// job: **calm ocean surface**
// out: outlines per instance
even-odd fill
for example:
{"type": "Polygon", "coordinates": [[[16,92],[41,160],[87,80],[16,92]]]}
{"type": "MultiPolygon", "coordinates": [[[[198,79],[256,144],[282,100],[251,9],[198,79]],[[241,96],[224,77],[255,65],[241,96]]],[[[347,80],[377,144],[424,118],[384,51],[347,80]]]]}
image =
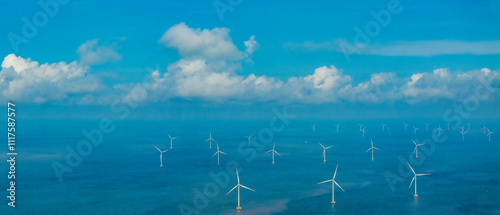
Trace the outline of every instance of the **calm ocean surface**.
{"type": "MultiPolygon", "coordinates": [[[[110,134],[105,135],[101,144],[92,148],[92,152],[87,156],[82,156],[82,163],[63,175],[63,182],[59,181],[52,167],[54,160],[65,165],[66,147],[75,148],[79,141],[86,139],[80,131],[98,127],[99,120],[20,120],[17,126],[17,140],[16,209],[7,207],[8,163],[3,161],[0,168],[4,199],[0,208],[1,214],[48,214],[182,214],[179,207],[190,208],[202,214],[429,214],[500,214],[500,124],[496,121],[484,121],[472,120],[470,132],[465,135],[465,143],[457,129],[448,131],[443,120],[426,120],[431,124],[427,132],[423,120],[343,120],[337,134],[334,120],[312,120],[294,119],[281,131],[271,131],[268,120],[130,120],[114,123],[116,129],[110,134]],[[414,159],[412,139],[418,141],[431,140],[432,130],[440,123],[445,132],[440,143],[427,142],[419,152],[419,159],[414,159]],[[233,168],[226,166],[238,162],[241,183],[257,192],[241,189],[241,212],[236,212],[237,192],[226,194],[237,183],[233,168]],[[410,162],[417,173],[432,173],[418,178],[418,199],[413,198],[414,187],[408,188],[413,176],[406,167],[406,162],[410,162]],[[335,206],[331,205],[331,183],[316,184],[331,179],[337,164],[339,165],[336,180],[345,191],[335,188],[335,206]],[[224,153],[220,158],[221,165],[217,166],[217,158],[212,156],[216,150],[215,143],[210,150],[207,140],[210,131],[224,153]],[[178,137],[174,140],[173,149],[163,155],[163,169],[159,165],[159,153],[153,146],[166,149],[169,144],[168,134],[178,137]],[[264,153],[271,149],[274,141],[281,156],[275,156],[276,164],[271,165],[271,154],[264,153]],[[211,173],[230,177],[228,182],[219,184],[211,177],[211,173]],[[370,152],[365,152],[370,146],[370,138],[381,151],[376,151],[372,162],[370,152]],[[481,130],[484,124],[493,131],[491,143],[481,130]],[[272,135],[265,144],[256,135],[265,131],[272,135]],[[326,152],[327,163],[323,163],[321,145],[334,146],[326,152]],[[366,136],[362,138],[358,123],[366,124],[366,136]],[[253,133],[252,146],[247,146],[245,137],[253,133]],[[390,131],[382,132],[381,121],[390,126],[390,131]],[[412,127],[413,123],[420,128],[415,136],[412,127]],[[404,121],[410,124],[406,133],[403,125],[404,121]],[[314,133],[310,125],[317,123],[314,133]]],[[[6,160],[6,146],[0,158],[6,160]]]]}

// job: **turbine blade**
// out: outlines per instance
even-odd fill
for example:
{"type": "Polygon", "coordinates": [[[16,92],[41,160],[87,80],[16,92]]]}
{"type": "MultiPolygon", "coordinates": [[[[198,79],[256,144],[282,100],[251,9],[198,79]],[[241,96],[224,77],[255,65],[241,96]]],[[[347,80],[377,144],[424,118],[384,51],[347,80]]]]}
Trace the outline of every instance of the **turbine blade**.
{"type": "Polygon", "coordinates": [[[415,172],[408,162],[407,163],[408,165],[414,174],[417,174],[415,172]]]}
{"type": "Polygon", "coordinates": [[[211,157],[213,157],[218,153],[220,152],[218,151],[211,157]]]}
{"type": "Polygon", "coordinates": [[[341,186],[335,181],[333,181],[335,184],[336,185],[344,192],[345,192],[341,186]]]}
{"type": "Polygon", "coordinates": [[[379,150],[381,150],[375,147],[373,147],[374,149],[379,150]]]}
{"type": "Polygon", "coordinates": [[[325,148],[321,143],[317,143],[322,147],[325,148]]]}
{"type": "Polygon", "coordinates": [[[338,168],[338,164],[337,164],[335,172],[332,180],[336,177],[336,175],[338,168]]]}
{"type": "Polygon", "coordinates": [[[236,188],[239,186],[237,185],[231,189],[226,195],[227,195],[231,192],[236,188]]]}
{"type": "Polygon", "coordinates": [[[328,147],[324,148],[327,149],[334,147],[332,146],[330,146],[328,147]]]}
{"type": "Polygon", "coordinates": [[[416,174],[416,176],[419,176],[430,175],[430,173],[425,173],[427,174],[416,174]]]}
{"type": "Polygon", "coordinates": [[[320,184],[330,182],[333,180],[330,180],[332,179],[321,182],[317,183],[320,184]]]}
{"type": "Polygon", "coordinates": [[[221,151],[219,152],[226,155],[227,155],[227,154],[221,151]]]}
{"type": "Polygon", "coordinates": [[[240,186],[244,188],[252,191],[254,192],[256,191],[252,189],[240,184],[240,186]]]}
{"type": "Polygon", "coordinates": [[[270,150],[265,153],[268,153],[273,151],[274,150],[270,150]]]}
{"type": "Polygon", "coordinates": [[[411,188],[412,184],[416,177],[417,176],[414,176],[410,184],[409,188],[411,188]]]}
{"type": "Polygon", "coordinates": [[[413,139],[412,142],[415,144],[413,145],[417,145],[415,141],[413,139]]]}
{"type": "Polygon", "coordinates": [[[372,148],[369,148],[366,152],[370,151],[372,148]]]}
{"type": "Polygon", "coordinates": [[[154,146],[157,150],[161,152],[161,150],[156,146],[154,146]]]}
{"type": "Polygon", "coordinates": [[[278,155],[281,156],[277,151],[273,151],[278,155]]]}

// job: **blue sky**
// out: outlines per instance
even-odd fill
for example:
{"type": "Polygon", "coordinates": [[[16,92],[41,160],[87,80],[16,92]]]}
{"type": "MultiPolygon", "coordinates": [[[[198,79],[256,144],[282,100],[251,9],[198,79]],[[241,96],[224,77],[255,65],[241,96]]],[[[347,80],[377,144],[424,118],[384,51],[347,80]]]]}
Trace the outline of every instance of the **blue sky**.
{"type": "MultiPolygon", "coordinates": [[[[54,105],[89,108],[93,106],[109,106],[110,101],[124,95],[157,69],[158,79],[163,85],[150,90],[146,99],[140,105],[179,105],[177,101],[189,100],[188,105],[194,109],[205,104],[242,107],[249,105],[316,105],[320,110],[324,105],[377,106],[404,104],[408,107],[432,103],[438,106],[453,104],[470,95],[475,88],[474,81],[463,80],[489,76],[493,87],[500,79],[498,73],[500,66],[500,22],[498,1],[387,1],[330,2],[320,1],[297,2],[293,1],[242,1],[235,5],[222,1],[152,1],[145,4],[130,2],[82,1],[70,1],[66,4],[57,4],[59,8],[37,31],[32,38],[14,48],[9,35],[23,36],[23,16],[30,21],[45,10],[34,1],[16,1],[1,9],[2,24],[0,46],[0,57],[12,56],[2,64],[2,97],[34,106],[54,105]],[[385,27],[381,26],[365,45],[347,59],[338,44],[356,45],[356,27],[365,33],[365,26],[377,21],[371,13],[388,12],[391,4],[400,11],[391,16],[385,27]],[[29,64],[28,58],[41,64],[63,63],[50,69],[63,71],[41,81],[37,74],[51,75],[40,65],[20,73],[24,67],[16,64],[29,64]],[[203,64],[204,68],[186,76],[185,65],[203,64]],[[201,42],[193,48],[188,35],[195,35],[201,42]],[[231,9],[219,14],[213,4],[231,9]],[[253,42],[255,50],[249,51],[245,41],[253,42]],[[203,87],[205,78],[218,79],[203,87]],[[73,62],[69,74],[64,68],[73,62]],[[164,37],[170,30],[171,36],[164,37]]],[[[499,98],[496,93],[487,100],[487,104],[496,104],[499,98]]]]}

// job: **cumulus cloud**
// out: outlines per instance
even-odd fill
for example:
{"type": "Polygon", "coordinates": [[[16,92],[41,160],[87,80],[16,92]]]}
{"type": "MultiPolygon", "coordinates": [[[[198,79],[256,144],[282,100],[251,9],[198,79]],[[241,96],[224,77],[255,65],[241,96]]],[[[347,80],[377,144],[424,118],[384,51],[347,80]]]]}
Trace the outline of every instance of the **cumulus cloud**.
{"type": "Polygon", "coordinates": [[[78,55],[79,53],[81,63],[89,65],[93,65],[102,64],[106,62],[115,61],[120,61],[122,58],[122,56],[116,52],[115,44],[108,46],[102,45],[98,45],[98,40],[96,39],[94,40],[90,40],[83,43],[77,50],[78,55]]]}
{"type": "Polygon", "coordinates": [[[27,59],[9,53],[4,59],[1,65],[0,76],[0,91],[1,97],[5,100],[21,101],[31,103],[42,103],[50,101],[61,101],[67,99],[71,95],[85,94],[95,92],[102,88],[100,81],[96,78],[88,74],[89,67],[80,65],[75,61],[70,63],[60,62],[51,64],[47,63],[41,64],[28,58],[27,59]]]}
{"type": "Polygon", "coordinates": [[[164,34],[159,41],[160,43],[164,44],[168,47],[176,49],[181,57],[198,57],[206,59],[220,59],[239,60],[244,58],[244,53],[238,50],[232,41],[231,37],[229,35],[229,29],[225,28],[204,29],[202,30],[198,28],[196,29],[188,27],[184,22],[170,27],[164,34]]]}
{"type": "MultiPolygon", "coordinates": [[[[182,98],[189,99],[194,98],[212,101],[269,102],[292,103],[321,103],[354,102],[368,103],[398,102],[414,103],[444,99],[451,100],[457,100],[473,93],[477,82],[465,79],[469,77],[476,80],[487,77],[491,79],[498,78],[498,73],[483,68],[482,72],[474,71],[463,73],[453,73],[444,68],[439,69],[429,72],[421,72],[408,77],[399,77],[394,73],[374,73],[368,81],[354,83],[351,77],[332,65],[319,67],[313,70],[312,74],[301,77],[291,77],[286,80],[280,80],[272,77],[250,74],[246,76],[238,74],[242,63],[247,61],[252,53],[257,49],[259,44],[255,40],[255,36],[244,42],[245,51],[238,50],[229,35],[229,30],[224,28],[204,29],[193,29],[181,22],[167,30],[159,42],[177,50],[181,58],[169,66],[165,72],[155,71],[151,75],[150,101],[161,101],[173,98],[182,98]]],[[[117,89],[129,90],[137,84],[116,85],[117,89]]]]}

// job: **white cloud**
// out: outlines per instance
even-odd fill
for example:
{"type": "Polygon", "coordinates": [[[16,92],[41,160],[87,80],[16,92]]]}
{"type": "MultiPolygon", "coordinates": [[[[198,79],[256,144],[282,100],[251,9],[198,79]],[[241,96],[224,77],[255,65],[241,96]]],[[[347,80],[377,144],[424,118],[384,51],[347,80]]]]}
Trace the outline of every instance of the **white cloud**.
{"type": "Polygon", "coordinates": [[[204,30],[198,29],[190,28],[184,23],[180,23],[168,29],[164,34],[159,41],[169,47],[176,49],[179,53],[181,57],[198,57],[206,59],[220,59],[239,60],[244,58],[244,53],[238,50],[236,46],[233,43],[229,34],[229,29],[225,28],[203,29],[204,30]]]}
{"type": "Polygon", "coordinates": [[[250,55],[258,49],[260,45],[259,44],[256,40],[255,42],[255,37],[256,36],[252,35],[249,40],[245,41],[244,40],[244,44],[246,48],[245,52],[250,55]]]}
{"type": "Polygon", "coordinates": [[[77,51],[80,57],[80,61],[82,64],[93,65],[101,64],[106,62],[115,61],[120,61],[122,58],[122,56],[116,52],[115,44],[109,45],[111,46],[98,45],[98,40],[96,39],[87,41],[80,46],[77,51]]]}
{"type": "Polygon", "coordinates": [[[49,64],[49,63],[40,64],[36,61],[33,61],[29,58],[25,59],[9,53],[4,59],[1,65],[0,78],[0,92],[2,99],[7,100],[21,101],[31,103],[42,103],[50,101],[61,101],[68,98],[71,95],[82,94],[94,92],[102,88],[100,81],[96,78],[88,74],[88,67],[80,65],[76,61],[69,63],[61,62],[49,64]]]}

